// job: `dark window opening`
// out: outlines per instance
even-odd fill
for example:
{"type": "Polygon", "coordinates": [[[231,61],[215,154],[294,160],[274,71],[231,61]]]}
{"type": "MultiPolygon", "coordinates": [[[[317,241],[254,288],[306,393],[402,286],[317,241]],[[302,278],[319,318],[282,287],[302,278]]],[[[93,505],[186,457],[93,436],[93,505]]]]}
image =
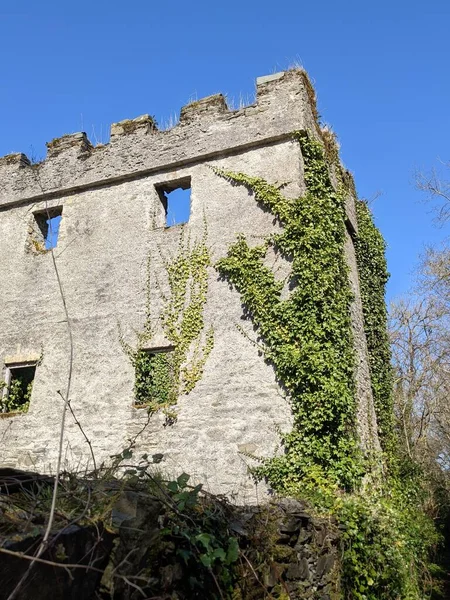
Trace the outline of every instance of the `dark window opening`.
{"type": "Polygon", "coordinates": [[[170,182],[156,186],[156,188],[165,211],[166,219],[165,226],[169,227],[186,223],[189,219],[191,203],[191,182],[190,178],[170,182]]]}
{"type": "Polygon", "coordinates": [[[62,216],[62,207],[55,207],[34,214],[39,231],[38,232],[39,241],[45,250],[50,250],[56,248],[59,234],[59,229],[62,216]]]}
{"type": "Polygon", "coordinates": [[[30,403],[32,390],[36,369],[36,363],[31,364],[9,365],[6,369],[5,380],[2,384],[3,390],[2,396],[0,402],[0,410],[2,413],[19,412],[27,412],[30,403]]]}
{"type": "Polygon", "coordinates": [[[135,384],[134,391],[136,408],[146,407],[153,411],[163,407],[167,407],[176,402],[177,396],[176,382],[174,376],[174,355],[172,346],[167,348],[151,349],[142,349],[138,351],[135,357],[135,384]]]}

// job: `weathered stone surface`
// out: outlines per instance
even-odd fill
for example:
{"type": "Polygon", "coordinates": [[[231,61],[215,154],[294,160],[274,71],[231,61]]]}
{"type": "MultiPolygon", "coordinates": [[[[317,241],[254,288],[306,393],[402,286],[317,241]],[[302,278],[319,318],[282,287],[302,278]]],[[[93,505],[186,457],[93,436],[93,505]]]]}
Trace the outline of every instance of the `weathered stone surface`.
{"type": "MultiPolygon", "coordinates": [[[[36,197],[42,197],[52,192],[58,195],[89,186],[105,184],[161,171],[165,169],[172,170],[189,163],[216,158],[224,153],[236,152],[289,138],[291,132],[297,129],[314,129],[315,125],[310,110],[302,72],[292,71],[284,74],[275,81],[261,81],[258,86],[257,104],[234,111],[228,111],[222,95],[213,96],[193,102],[182,108],[182,122],[169,131],[156,131],[150,126],[146,135],[135,136],[136,127],[127,127],[126,123],[142,124],[142,117],[113,125],[111,143],[96,148],[88,159],[82,160],[71,152],[71,144],[62,143],[67,151],[49,157],[40,164],[18,174],[13,164],[0,160],[0,204],[7,204],[36,197]],[[128,132],[132,135],[116,135],[128,132]]],[[[85,134],[77,133],[59,139],[80,139],[85,134]]]]}
{"type": "Polygon", "coordinates": [[[318,559],[317,567],[317,577],[321,577],[328,574],[334,566],[335,562],[335,557],[330,555],[322,556],[318,559]]]}
{"type": "Polygon", "coordinates": [[[311,580],[311,574],[309,570],[308,562],[303,558],[298,563],[294,563],[290,565],[287,571],[286,577],[289,579],[302,579],[311,580]]]}

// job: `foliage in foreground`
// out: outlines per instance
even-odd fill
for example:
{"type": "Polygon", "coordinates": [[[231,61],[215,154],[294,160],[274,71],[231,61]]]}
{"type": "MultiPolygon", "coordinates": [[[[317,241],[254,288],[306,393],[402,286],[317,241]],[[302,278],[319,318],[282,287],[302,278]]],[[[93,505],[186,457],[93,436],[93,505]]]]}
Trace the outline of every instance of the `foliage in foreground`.
{"type": "MultiPolygon", "coordinates": [[[[127,449],[120,455],[111,469],[101,468],[84,476],[62,473],[56,507],[56,515],[44,560],[48,560],[56,572],[67,574],[75,560],[76,542],[69,538],[80,527],[92,535],[87,543],[83,543],[82,564],[86,566],[86,577],[92,576],[89,567],[95,565],[104,571],[100,582],[95,583],[95,598],[106,600],[134,600],[141,597],[180,600],[204,599],[215,600],[283,600],[304,598],[300,590],[312,591],[310,580],[302,582],[299,575],[288,576],[289,567],[296,564],[301,548],[295,548],[299,535],[308,533],[312,538],[301,543],[310,547],[309,554],[316,563],[321,559],[320,549],[333,559],[337,553],[335,527],[326,520],[315,520],[302,511],[307,508],[304,504],[275,502],[263,506],[233,507],[223,498],[203,492],[201,485],[189,486],[189,475],[183,473],[176,479],[167,481],[154,473],[154,466],[145,455],[134,465],[131,450],[127,449]],[[110,540],[109,548],[100,557],[97,551],[106,537],[110,540]],[[324,532],[318,549],[314,546],[316,529],[324,532]],[[297,522],[292,528],[292,513],[300,509],[300,516],[293,519],[297,522]],[[306,520],[307,526],[300,525],[301,519],[306,520]],[[283,523],[287,523],[287,529],[281,530],[283,523]]],[[[38,539],[45,528],[52,500],[52,478],[22,473],[24,484],[14,485],[7,495],[0,497],[0,561],[4,542],[25,541],[27,555],[32,553],[33,539],[38,539]]],[[[340,575],[333,570],[315,575],[332,591],[340,575]]],[[[36,582],[45,575],[37,563],[33,577],[36,582]]],[[[16,580],[20,580],[22,573],[15,565],[16,580]]],[[[11,576],[4,581],[11,586],[11,576]]],[[[54,597],[61,593],[60,585],[54,597]]]]}
{"type": "MultiPolygon", "coordinates": [[[[290,549],[280,538],[270,507],[257,509],[257,521],[244,533],[236,515],[255,514],[255,509],[248,507],[239,513],[223,498],[204,493],[200,485],[190,487],[187,473],[169,482],[156,473],[145,455],[134,466],[131,451],[126,449],[119,457],[112,469],[102,469],[83,477],[67,473],[62,476],[50,545],[55,544],[55,568],[71,562],[62,543],[61,532],[73,524],[115,536],[120,545],[115,545],[97,596],[102,599],[152,597],[203,598],[213,600],[286,600],[303,596],[290,596],[286,591],[286,572],[290,549]],[[136,494],[145,508],[141,521],[125,521],[123,531],[116,519],[122,498],[129,498],[136,494]],[[138,592],[129,582],[143,590],[138,592]]],[[[426,567],[429,545],[437,542],[436,531],[421,510],[420,497],[415,488],[415,475],[410,474],[408,489],[396,490],[392,487],[390,497],[381,493],[337,495],[328,511],[321,510],[332,528],[333,519],[339,527],[343,553],[341,566],[342,596],[346,600],[411,600],[428,597],[431,579],[426,567]]],[[[45,527],[52,498],[52,482],[45,478],[31,487],[1,497],[0,541],[22,539],[40,535],[45,527]]],[[[319,597],[306,581],[311,598],[319,597]]]]}
{"type": "MultiPolygon", "coordinates": [[[[135,589],[141,589],[136,597],[161,595],[176,590],[179,598],[207,597],[212,599],[224,597],[235,587],[237,572],[234,566],[239,556],[238,542],[229,529],[231,509],[225,500],[201,493],[201,485],[194,487],[188,485],[189,475],[183,474],[170,482],[150,472],[151,466],[145,455],[135,466],[126,466],[132,459],[132,452],[128,449],[116,457],[112,468],[101,468],[95,472],[82,475],[64,472],[60,479],[55,515],[46,558],[52,557],[56,569],[72,562],[74,557],[66,554],[74,551],[76,542],[68,542],[64,532],[81,527],[93,533],[92,543],[86,545],[86,560],[82,564],[96,564],[96,549],[104,536],[116,538],[110,558],[110,566],[105,569],[97,598],[135,598],[135,589]],[[134,497],[143,508],[144,519],[137,528],[120,526],[124,516],[122,505],[134,497]],[[128,553],[134,560],[128,560],[128,553]]],[[[11,491],[0,497],[0,561],[2,548],[7,543],[38,539],[43,534],[50,511],[53,493],[52,477],[25,475],[16,482],[10,478],[11,491]]],[[[132,508],[127,518],[134,519],[132,508]]],[[[31,553],[34,544],[29,543],[31,553]]]]}

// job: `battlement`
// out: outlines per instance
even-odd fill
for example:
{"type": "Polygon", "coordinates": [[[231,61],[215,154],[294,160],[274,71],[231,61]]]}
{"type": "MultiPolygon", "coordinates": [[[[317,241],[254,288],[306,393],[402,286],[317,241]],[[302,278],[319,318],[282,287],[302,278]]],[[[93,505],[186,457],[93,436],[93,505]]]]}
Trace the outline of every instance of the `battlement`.
{"type": "Polygon", "coordinates": [[[293,70],[258,78],[256,103],[238,110],[229,110],[224,95],[218,94],[204,98],[182,107],[178,124],[170,130],[160,131],[151,117],[146,115],[112,124],[110,143],[93,147],[85,133],[76,133],[62,136],[47,143],[47,158],[40,163],[32,165],[26,155],[19,153],[0,157],[0,207],[99,186],[147,175],[157,170],[170,169],[191,163],[282,140],[298,129],[315,129],[315,97],[306,73],[301,70],[293,70]]]}

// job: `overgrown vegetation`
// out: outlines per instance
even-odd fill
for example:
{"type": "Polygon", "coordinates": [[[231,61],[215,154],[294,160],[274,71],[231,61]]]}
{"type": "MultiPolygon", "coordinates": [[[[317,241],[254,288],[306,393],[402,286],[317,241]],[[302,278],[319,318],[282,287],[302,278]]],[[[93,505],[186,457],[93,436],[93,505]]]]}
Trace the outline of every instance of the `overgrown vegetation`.
{"type": "Polygon", "coordinates": [[[346,599],[357,600],[420,600],[430,597],[435,586],[432,575],[435,567],[430,561],[430,551],[439,543],[440,538],[432,520],[424,513],[422,489],[417,488],[417,473],[408,480],[406,476],[396,482],[391,480],[384,490],[372,489],[363,493],[350,495],[337,500],[333,511],[337,516],[343,530],[342,536],[344,551],[342,568],[343,584],[346,599]]]}
{"type": "MultiPolygon", "coordinates": [[[[343,595],[346,600],[421,600],[430,596],[434,581],[429,551],[440,541],[432,520],[423,507],[431,498],[411,443],[420,451],[423,435],[415,436],[414,410],[404,432],[408,453],[397,443],[392,411],[392,373],[390,365],[383,290],[387,279],[383,240],[374,226],[366,203],[357,203],[359,232],[355,240],[360,272],[363,307],[378,428],[384,454],[380,459],[384,477],[371,476],[373,456],[365,457],[359,450],[356,430],[355,363],[349,308],[352,301],[344,252],[346,179],[342,177],[336,190],[331,182],[329,161],[338,159],[331,138],[327,137],[325,156],[320,142],[296,132],[303,156],[307,191],[304,197],[289,199],[263,179],[225,171],[216,172],[233,183],[249,187],[258,202],[275,216],[283,229],[252,248],[242,235],[230,248],[227,256],[218,262],[217,269],[240,293],[247,317],[255,324],[266,360],[271,363],[290,402],[294,419],[293,431],[281,436],[282,454],[261,462],[254,472],[256,478],[265,479],[277,493],[309,499],[317,513],[338,521],[343,543],[342,567],[343,595]],[[292,264],[287,298],[284,293],[286,282],[277,279],[264,260],[269,247],[292,264]]],[[[290,596],[284,577],[266,566],[287,561],[292,548],[274,557],[272,542],[281,533],[273,529],[269,513],[251,548],[239,546],[239,537],[230,528],[231,507],[223,500],[204,494],[200,486],[190,487],[186,473],[169,482],[156,475],[146,454],[134,462],[130,447],[114,458],[112,466],[81,477],[62,473],[50,547],[68,525],[92,526],[98,542],[105,526],[108,533],[120,535],[114,519],[116,503],[129,493],[157,506],[157,531],[152,548],[144,545],[140,527],[123,527],[131,542],[131,554],[113,553],[113,566],[104,574],[99,599],[118,597],[120,587],[128,590],[129,598],[171,596],[176,586],[182,597],[240,600],[255,598],[287,600],[290,596]],[[267,578],[277,582],[268,589],[267,578]]],[[[176,416],[172,409],[180,393],[189,393],[198,382],[214,341],[211,328],[205,332],[203,314],[207,293],[207,271],[211,262],[205,238],[193,244],[181,236],[177,254],[165,262],[168,282],[160,324],[172,347],[170,352],[152,352],[147,350],[153,339],[149,267],[147,319],[135,349],[123,344],[136,370],[135,403],[152,411],[164,410],[169,421],[176,416]]],[[[54,496],[47,481],[36,481],[2,499],[1,535],[41,535],[54,496]]],[[[413,372],[403,373],[401,391],[407,410],[417,407],[416,375],[420,374],[413,364],[413,372]]],[[[64,546],[57,544],[55,568],[67,562],[64,546]]],[[[435,384],[437,375],[445,376],[435,360],[435,370],[429,384],[435,384]]],[[[97,558],[88,555],[87,573],[97,558]]],[[[437,424],[429,429],[431,438],[437,430],[437,424]]],[[[433,345],[430,358],[436,360],[433,345]]]]}
{"type": "Polygon", "coordinates": [[[0,413],[23,412],[27,412],[30,404],[33,382],[29,382],[20,376],[16,376],[11,382],[9,386],[7,395],[3,396],[2,393],[6,387],[6,383],[0,380],[0,413]]]}
{"type": "Polygon", "coordinates": [[[151,403],[155,403],[151,409],[153,413],[160,406],[168,407],[176,403],[177,399],[177,393],[176,384],[173,367],[173,358],[171,352],[166,352],[152,353],[146,350],[139,349],[134,356],[135,376],[135,405],[138,407],[151,406],[151,403]]]}
{"type": "MultiPolygon", "coordinates": [[[[284,600],[301,597],[302,582],[287,574],[290,563],[296,563],[298,552],[294,547],[300,533],[310,535],[311,559],[317,563],[321,556],[319,549],[315,549],[315,526],[319,526],[320,550],[335,556],[337,546],[329,543],[327,536],[331,532],[335,541],[338,533],[324,520],[315,521],[305,513],[300,513],[307,526],[303,529],[299,518],[287,517],[282,506],[275,503],[261,507],[235,508],[223,498],[203,492],[201,485],[191,486],[186,473],[173,480],[167,480],[155,472],[151,459],[146,454],[135,460],[131,445],[113,458],[111,466],[102,465],[92,473],[62,473],[54,522],[46,551],[42,558],[51,568],[51,578],[47,583],[56,597],[60,597],[64,577],[71,591],[77,584],[77,573],[91,581],[78,587],[83,598],[134,600],[141,597],[152,598],[231,600],[284,600]],[[80,549],[76,538],[79,530],[84,532],[80,549]],[[81,551],[81,556],[74,569],[74,560],[81,551]]],[[[0,490],[0,555],[4,559],[24,557],[19,551],[4,549],[3,541],[25,542],[25,555],[30,556],[33,546],[43,533],[52,501],[52,477],[17,472],[2,480],[0,490]]],[[[5,595],[9,595],[22,574],[20,561],[7,565],[13,568],[5,578],[0,577],[5,595]]],[[[337,587],[339,578],[332,573],[328,576],[319,575],[331,591],[337,587]]],[[[35,586],[47,575],[38,563],[32,577],[35,586]]],[[[304,504],[293,509],[304,511],[304,504]]]]}
{"type": "Polygon", "coordinates": [[[309,484],[315,490],[334,486],[350,490],[357,485],[363,472],[356,439],[356,410],[354,373],[354,357],[349,308],[351,297],[347,266],[344,258],[345,222],[344,189],[333,189],[320,142],[297,132],[294,137],[300,144],[303,156],[307,191],[306,196],[293,199],[285,198],[278,188],[261,179],[249,177],[243,174],[217,171],[232,182],[245,185],[253,192],[256,200],[276,216],[282,227],[282,232],[267,238],[264,245],[251,248],[242,236],[229,250],[227,257],[216,264],[220,274],[234,285],[241,295],[242,301],[261,338],[266,359],[273,365],[278,379],[288,394],[294,418],[294,429],[282,437],[284,453],[266,461],[256,472],[259,477],[264,477],[278,493],[295,493],[309,484]],[[263,262],[269,246],[291,262],[292,268],[289,284],[290,293],[287,299],[282,298],[283,281],[277,281],[274,274],[263,262]]]}
{"type": "MultiPolygon", "coordinates": [[[[79,564],[86,565],[86,577],[100,565],[104,569],[109,559],[109,565],[104,572],[101,585],[97,574],[97,598],[127,598],[159,596],[177,590],[179,598],[222,598],[234,588],[237,572],[232,566],[239,558],[239,545],[229,528],[230,507],[225,500],[201,494],[201,486],[188,486],[189,475],[182,474],[175,480],[165,480],[159,475],[155,475],[151,460],[145,455],[139,460],[133,462],[131,446],[118,455],[114,456],[110,468],[103,465],[95,472],[82,474],[66,473],[61,476],[56,514],[45,560],[49,560],[57,572],[67,573],[67,564],[72,562],[77,551],[76,529],[81,528],[90,535],[82,550],[83,557],[79,564]],[[120,527],[124,517],[133,520],[137,506],[144,522],[138,528],[120,527]],[[102,538],[116,539],[117,543],[104,546],[102,538]],[[71,528],[75,536],[72,540],[65,534],[71,528]],[[130,498],[138,503],[133,510],[128,502],[130,498]],[[134,595],[136,589],[140,590],[138,596],[134,595]]],[[[52,501],[52,478],[47,476],[13,475],[2,479],[0,490],[0,557],[4,540],[31,540],[42,535],[52,501]]],[[[11,575],[6,584],[11,587],[11,575]]],[[[3,590],[7,595],[12,590],[3,590]]]]}
{"type": "Polygon", "coordinates": [[[444,471],[439,464],[442,454],[436,441],[434,419],[437,414],[446,415],[439,408],[441,398],[446,398],[446,335],[445,318],[442,303],[420,301],[414,306],[400,303],[392,307],[389,341],[387,315],[384,300],[384,287],[388,276],[384,254],[384,240],[375,226],[368,205],[363,202],[357,202],[359,234],[355,244],[357,252],[374,398],[380,438],[388,465],[383,496],[391,499],[391,505],[395,511],[397,525],[385,527],[389,533],[393,532],[398,539],[392,548],[404,548],[397,558],[397,569],[404,587],[413,598],[420,595],[421,586],[430,592],[433,585],[439,587],[438,579],[432,579],[437,567],[429,563],[430,551],[442,542],[434,524],[435,520],[448,515],[448,492],[446,488],[444,471]],[[411,577],[411,569],[401,569],[402,565],[416,565],[417,579],[411,577]],[[391,346],[394,352],[394,371],[390,364],[391,346]]]}
{"type": "Polygon", "coordinates": [[[357,200],[356,205],[358,228],[358,234],[355,240],[355,248],[359,272],[361,294],[371,376],[371,381],[380,442],[388,457],[392,457],[395,445],[393,399],[393,377],[391,363],[391,354],[387,323],[387,312],[385,302],[385,287],[389,277],[385,256],[385,243],[381,234],[374,224],[367,202],[357,200]]]}
{"type": "Polygon", "coordinates": [[[147,287],[147,313],[143,331],[138,334],[138,343],[136,349],[126,344],[121,336],[122,346],[132,362],[135,369],[135,404],[139,407],[147,407],[150,413],[163,410],[169,423],[176,419],[176,412],[172,409],[181,394],[187,394],[193,390],[202,376],[205,363],[214,345],[214,333],[211,326],[205,332],[204,311],[208,288],[208,268],[211,264],[205,224],[204,236],[194,242],[185,237],[185,229],[181,231],[177,254],[168,259],[162,257],[167,274],[168,292],[157,286],[163,302],[163,309],[159,317],[159,323],[166,338],[171,345],[165,352],[151,352],[151,344],[155,334],[155,328],[152,315],[151,259],[148,264],[147,287]]]}
{"type": "MultiPolygon", "coordinates": [[[[390,309],[390,331],[395,379],[394,392],[394,407],[398,423],[399,437],[399,454],[403,462],[414,466],[419,473],[417,478],[424,492],[427,513],[442,527],[446,544],[437,557],[444,570],[443,580],[446,587],[446,597],[450,596],[450,470],[450,411],[448,402],[450,387],[449,371],[450,359],[450,248],[448,237],[440,244],[429,247],[421,257],[414,286],[405,296],[392,303],[390,309]]],[[[445,230],[450,218],[450,193],[449,162],[438,161],[437,166],[430,171],[416,174],[416,186],[432,204],[437,224],[445,230]]]]}
{"type": "MultiPolygon", "coordinates": [[[[365,458],[359,453],[354,419],[356,414],[353,347],[349,309],[352,302],[344,253],[345,229],[345,194],[354,191],[338,165],[333,169],[340,181],[337,191],[332,185],[329,174],[334,165],[328,164],[321,143],[297,132],[293,137],[301,144],[307,189],[304,198],[285,199],[279,189],[263,180],[240,173],[217,171],[233,183],[247,186],[260,204],[276,216],[282,227],[282,232],[267,238],[264,245],[252,248],[241,235],[217,266],[220,273],[240,292],[247,314],[257,328],[266,360],[271,363],[290,400],[294,419],[293,431],[280,437],[284,453],[263,462],[255,471],[256,478],[265,478],[275,491],[311,499],[318,511],[336,516],[344,533],[343,580],[345,597],[354,600],[422,599],[431,593],[430,552],[440,539],[434,525],[424,510],[425,492],[413,463],[401,462],[397,454],[393,418],[392,383],[384,292],[387,275],[383,240],[374,226],[366,205],[357,203],[359,234],[356,240],[374,396],[380,439],[388,461],[372,456],[365,458]],[[283,285],[263,262],[269,246],[292,262],[288,299],[280,297],[283,285]],[[382,481],[370,472],[374,463],[385,465],[382,481]],[[370,485],[361,482],[364,472],[370,485]]],[[[337,154],[328,150],[331,140],[327,138],[327,157],[336,158],[337,154]]]]}

